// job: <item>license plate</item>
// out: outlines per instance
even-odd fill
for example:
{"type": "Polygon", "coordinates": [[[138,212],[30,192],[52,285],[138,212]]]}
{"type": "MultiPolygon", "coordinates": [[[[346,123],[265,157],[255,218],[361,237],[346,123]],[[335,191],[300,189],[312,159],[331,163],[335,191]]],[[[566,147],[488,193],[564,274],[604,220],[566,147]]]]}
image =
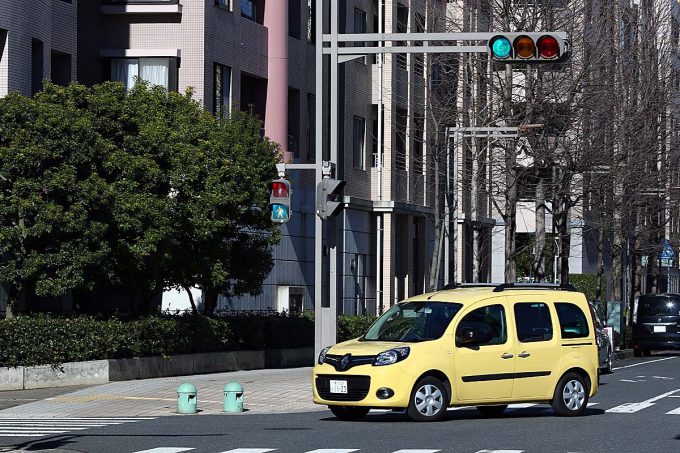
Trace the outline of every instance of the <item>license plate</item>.
{"type": "Polygon", "coordinates": [[[330,380],[330,392],[332,393],[336,393],[347,394],[347,381],[343,380],[330,380]]]}
{"type": "Polygon", "coordinates": [[[656,333],[657,332],[666,332],[666,326],[654,326],[654,330],[652,330],[656,333]]]}

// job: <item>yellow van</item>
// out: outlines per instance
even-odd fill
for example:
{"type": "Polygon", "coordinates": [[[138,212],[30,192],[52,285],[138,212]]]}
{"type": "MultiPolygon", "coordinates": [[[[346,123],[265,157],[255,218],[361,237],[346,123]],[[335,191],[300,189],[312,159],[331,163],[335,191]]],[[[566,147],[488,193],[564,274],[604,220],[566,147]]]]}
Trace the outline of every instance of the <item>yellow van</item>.
{"type": "Polygon", "coordinates": [[[337,418],[345,420],[360,419],[372,408],[387,408],[406,411],[410,418],[417,421],[433,421],[442,418],[449,406],[475,406],[485,416],[500,416],[509,403],[531,402],[550,403],[556,413],[565,416],[582,415],[589,400],[598,390],[598,355],[593,316],[585,297],[570,286],[505,283],[498,285],[456,285],[450,289],[413,297],[395,305],[378,318],[362,337],[322,349],[313,371],[314,403],[327,405],[337,418]]]}

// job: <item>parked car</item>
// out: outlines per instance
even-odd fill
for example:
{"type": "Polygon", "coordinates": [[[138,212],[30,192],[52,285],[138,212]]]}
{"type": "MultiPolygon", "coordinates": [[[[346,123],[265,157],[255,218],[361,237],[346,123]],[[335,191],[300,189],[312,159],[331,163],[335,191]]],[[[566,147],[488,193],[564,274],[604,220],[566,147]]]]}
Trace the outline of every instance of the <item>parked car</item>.
{"type": "Polygon", "coordinates": [[[608,333],[596,310],[591,303],[591,312],[595,320],[596,336],[596,340],[598,348],[599,369],[602,374],[608,374],[612,373],[613,357],[612,343],[608,333]]]}
{"type": "Polygon", "coordinates": [[[588,401],[598,391],[598,352],[594,319],[584,295],[570,287],[545,284],[533,285],[503,284],[496,286],[463,286],[413,297],[395,305],[378,318],[362,337],[322,349],[313,371],[313,401],[328,406],[338,419],[360,419],[372,408],[404,409],[410,418],[417,421],[437,420],[445,415],[447,407],[475,405],[484,416],[500,416],[510,403],[534,402],[551,404],[556,413],[567,417],[584,414],[588,401]]]}
{"type": "Polygon", "coordinates": [[[680,349],[680,294],[650,294],[639,296],[634,303],[633,310],[633,318],[632,341],[633,349],[635,357],[649,356],[653,350],[659,350],[680,349]]]}

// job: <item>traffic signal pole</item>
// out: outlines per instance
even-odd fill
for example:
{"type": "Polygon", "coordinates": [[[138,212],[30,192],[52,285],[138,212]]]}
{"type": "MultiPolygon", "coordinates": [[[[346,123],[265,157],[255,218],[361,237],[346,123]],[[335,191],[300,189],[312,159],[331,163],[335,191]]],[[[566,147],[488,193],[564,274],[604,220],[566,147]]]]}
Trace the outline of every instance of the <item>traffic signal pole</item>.
{"type": "MultiPolygon", "coordinates": [[[[338,164],[338,144],[339,120],[343,117],[338,110],[338,69],[340,64],[371,54],[408,53],[426,54],[433,53],[489,53],[488,41],[503,32],[444,33],[379,33],[339,34],[339,0],[316,1],[315,16],[316,77],[315,90],[315,180],[317,187],[323,179],[324,133],[324,58],[330,59],[328,96],[326,104],[330,110],[330,136],[329,151],[330,163],[333,167],[338,164]],[[324,5],[330,5],[330,33],[324,33],[324,5]],[[361,43],[357,48],[349,45],[340,48],[340,44],[361,43]],[[450,43],[454,41],[459,45],[437,45],[438,42],[450,43]],[[389,41],[391,46],[383,45],[389,41]]],[[[335,238],[336,232],[335,221],[331,215],[328,221],[328,255],[329,262],[328,297],[325,297],[322,280],[324,268],[324,221],[318,214],[315,219],[315,290],[314,294],[315,314],[315,350],[317,355],[322,348],[336,343],[338,301],[337,296],[337,250],[335,238]]],[[[549,32],[560,40],[566,40],[566,32],[549,32]]],[[[383,294],[381,281],[376,281],[376,296],[383,294]]],[[[382,184],[382,168],[379,168],[380,184],[382,184]]],[[[381,157],[382,150],[379,146],[378,152],[381,157]]],[[[382,167],[382,157],[378,162],[382,167]]],[[[525,61],[531,63],[540,61],[525,61]]]]}

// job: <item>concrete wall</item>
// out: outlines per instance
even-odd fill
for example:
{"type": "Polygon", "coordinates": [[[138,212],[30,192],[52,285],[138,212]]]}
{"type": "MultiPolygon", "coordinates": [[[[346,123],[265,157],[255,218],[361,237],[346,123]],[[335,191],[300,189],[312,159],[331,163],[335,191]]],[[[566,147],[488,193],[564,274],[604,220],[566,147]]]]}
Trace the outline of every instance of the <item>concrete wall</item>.
{"type": "Polygon", "coordinates": [[[65,363],[58,367],[44,366],[0,368],[0,391],[7,390],[31,389],[77,385],[93,385],[116,381],[187,375],[267,368],[282,368],[312,366],[314,362],[314,347],[294,349],[276,349],[260,351],[237,351],[180,355],[165,357],[150,357],[65,363]]]}

